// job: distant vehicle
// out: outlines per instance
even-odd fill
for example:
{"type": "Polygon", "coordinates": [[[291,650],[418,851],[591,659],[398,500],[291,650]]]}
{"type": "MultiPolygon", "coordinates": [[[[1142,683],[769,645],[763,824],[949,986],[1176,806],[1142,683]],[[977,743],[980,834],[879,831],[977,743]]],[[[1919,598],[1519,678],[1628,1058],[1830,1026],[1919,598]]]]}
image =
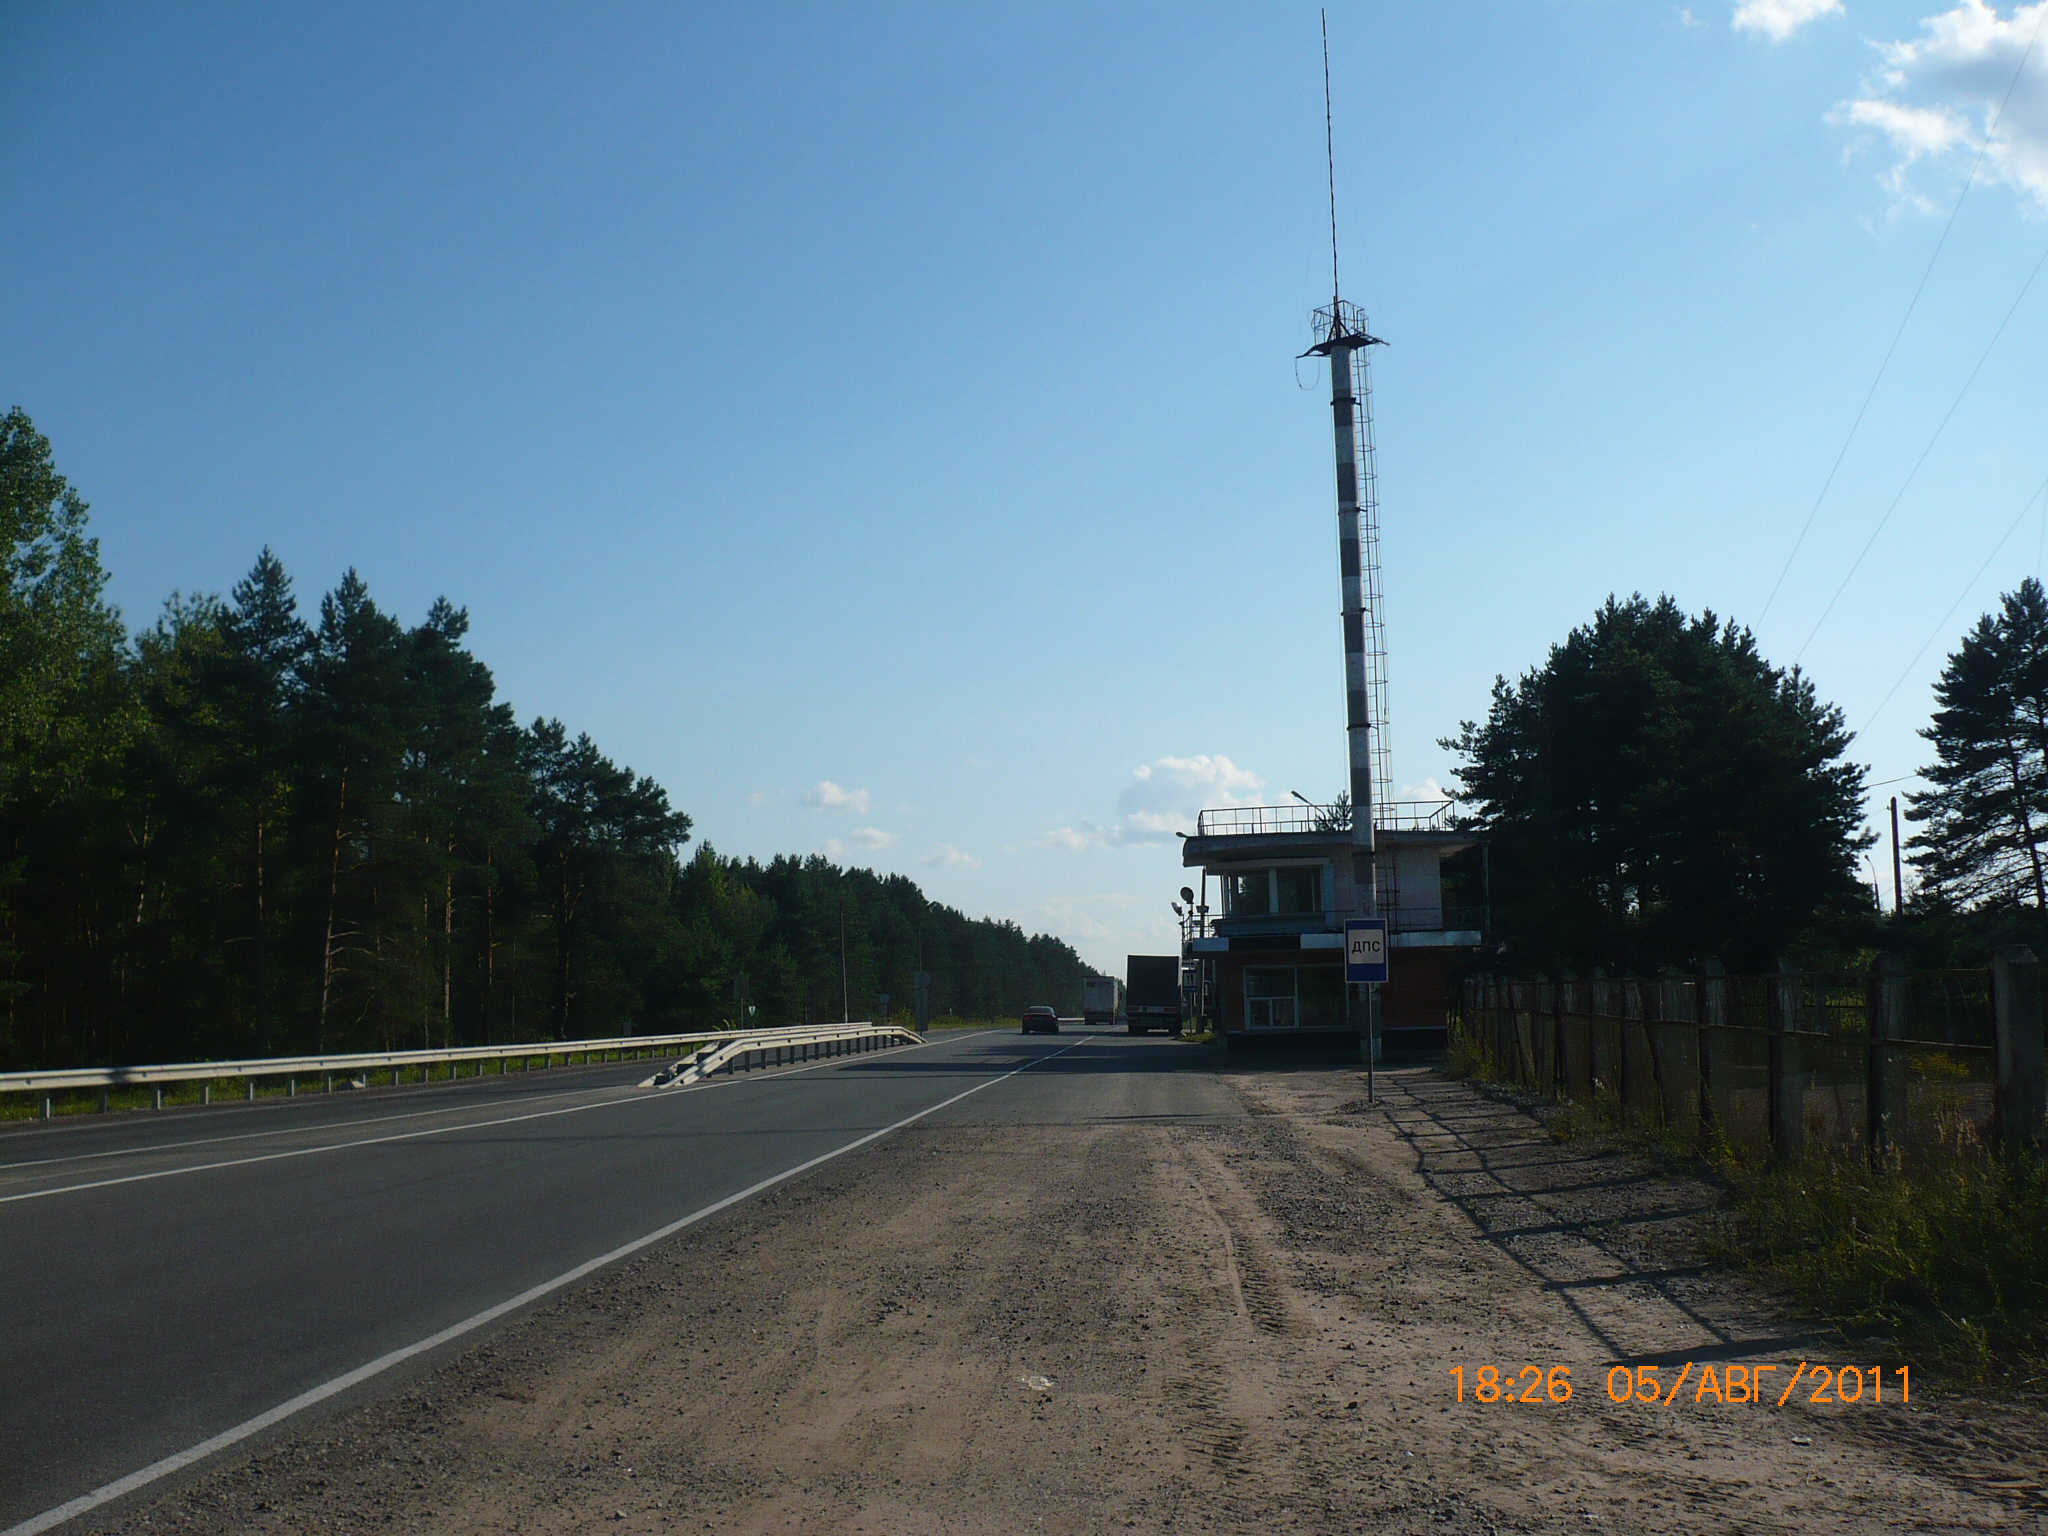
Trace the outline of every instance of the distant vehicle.
{"type": "Polygon", "coordinates": [[[1130,955],[1128,959],[1124,1010],[1130,1034],[1145,1034],[1155,1027],[1177,1035],[1182,1032],[1181,962],[1178,956],[1130,955]]]}
{"type": "Polygon", "coordinates": [[[1082,1020],[1085,1025],[1114,1025],[1117,1014],[1117,983],[1114,978],[1091,976],[1085,980],[1082,1020]]]}
{"type": "Polygon", "coordinates": [[[1055,1010],[1048,1006],[1035,1006],[1027,1009],[1021,1019],[1021,1033],[1043,1032],[1056,1034],[1060,1032],[1060,1020],[1055,1010]]]}

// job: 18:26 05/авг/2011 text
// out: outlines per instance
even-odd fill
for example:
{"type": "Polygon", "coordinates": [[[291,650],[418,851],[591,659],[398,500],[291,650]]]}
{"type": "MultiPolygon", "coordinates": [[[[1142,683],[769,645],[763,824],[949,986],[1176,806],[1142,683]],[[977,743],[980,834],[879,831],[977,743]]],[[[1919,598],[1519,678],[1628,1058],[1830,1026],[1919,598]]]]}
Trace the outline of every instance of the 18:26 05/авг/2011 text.
{"type": "MultiPolygon", "coordinates": [[[[1472,1396],[1480,1403],[1566,1403],[1572,1398],[1571,1366],[1515,1368],[1481,1366],[1473,1374],[1472,1396]]],[[[1810,1372],[1816,1383],[1806,1400],[1815,1404],[1882,1403],[1884,1367],[1832,1367],[1800,1361],[1774,1406],[1784,1407],[1810,1372]],[[1857,1388],[1853,1396],[1845,1390],[1852,1380],[1857,1388]]],[[[1775,1364],[1751,1366],[1730,1362],[1719,1371],[1710,1363],[1703,1366],[1694,1386],[1692,1402],[1755,1403],[1762,1397],[1765,1374],[1784,1368],[1775,1364]]],[[[1607,1392],[1611,1401],[1671,1406],[1692,1376],[1696,1363],[1687,1361],[1667,1395],[1657,1379],[1660,1367],[1615,1365],[1607,1370],[1607,1392]]],[[[1910,1403],[1909,1367],[1896,1367],[1898,1401],[1910,1403]]],[[[1456,1401],[1465,1402],[1466,1367],[1448,1368],[1456,1383],[1456,1401]]]]}

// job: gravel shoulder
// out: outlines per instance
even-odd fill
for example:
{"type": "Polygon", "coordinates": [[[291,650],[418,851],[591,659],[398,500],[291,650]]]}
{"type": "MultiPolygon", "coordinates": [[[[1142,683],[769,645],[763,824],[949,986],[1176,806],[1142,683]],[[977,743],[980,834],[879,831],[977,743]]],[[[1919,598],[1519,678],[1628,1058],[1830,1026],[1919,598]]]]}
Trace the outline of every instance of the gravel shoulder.
{"type": "Polygon", "coordinates": [[[1249,1113],[1224,1123],[920,1125],[760,1197],[538,1309],[392,1394],[288,1431],[95,1528],[115,1531],[765,1532],[1432,1531],[2047,1531],[2048,1434],[2038,1414],[1916,1394],[1913,1406],[1722,1405],[1685,1391],[1670,1407],[1610,1402],[1601,1384],[1612,1361],[1657,1365],[1667,1384],[1685,1363],[1835,1361],[1843,1347],[1804,1336],[1743,1280],[1697,1267],[1690,1248],[1715,1192],[1680,1173],[1548,1138],[1521,1109],[1419,1068],[1382,1074],[1371,1106],[1361,1072],[1334,1066],[1240,1069],[1218,1057],[1220,1077],[1249,1113]],[[1478,1405],[1470,1389],[1479,1366],[1571,1366],[1571,1402],[1478,1405]]]}

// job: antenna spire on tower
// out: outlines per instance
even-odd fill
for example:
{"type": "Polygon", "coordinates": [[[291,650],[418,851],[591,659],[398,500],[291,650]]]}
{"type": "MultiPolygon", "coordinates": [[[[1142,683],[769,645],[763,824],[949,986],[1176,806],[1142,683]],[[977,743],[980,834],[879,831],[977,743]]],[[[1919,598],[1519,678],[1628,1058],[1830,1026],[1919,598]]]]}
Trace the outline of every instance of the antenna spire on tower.
{"type": "Polygon", "coordinates": [[[1341,300],[1341,289],[1338,277],[1338,236],[1334,173],[1334,146],[1330,60],[1327,20],[1327,9],[1322,9],[1321,14],[1324,83],[1325,87],[1326,146],[1332,257],[1333,309],[1341,300]]]}

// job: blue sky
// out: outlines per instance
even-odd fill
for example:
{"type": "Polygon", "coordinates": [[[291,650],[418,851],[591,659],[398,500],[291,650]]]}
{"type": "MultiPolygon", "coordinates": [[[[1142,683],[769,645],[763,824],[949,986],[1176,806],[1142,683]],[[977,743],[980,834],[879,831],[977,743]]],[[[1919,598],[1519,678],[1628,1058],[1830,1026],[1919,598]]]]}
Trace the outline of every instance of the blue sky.
{"type": "MultiPolygon", "coordinates": [[[[1066,936],[1102,967],[1171,943],[1176,840],[1199,804],[1328,797],[1343,783],[1341,660],[1325,384],[1298,354],[1328,286],[1319,31],[1315,7],[76,6],[0,6],[0,394],[31,412],[92,507],[118,602],[138,625],[173,591],[225,591],[269,543],[312,603],[351,564],[409,622],[441,593],[470,608],[475,644],[524,718],[554,714],[663,783],[723,852],[825,852],[915,876],[939,899],[1066,936]]],[[[2030,57],[1994,134],[1986,130],[2046,7],[1768,0],[1336,7],[1330,13],[1346,290],[1393,344],[1375,353],[1396,784],[1420,794],[1450,778],[1441,738],[1611,592],[1664,592],[1739,620],[1845,709],[1874,781],[1912,773],[1941,655],[1970,620],[2042,561],[2048,450],[2048,275],[2021,293],[2048,245],[2048,36],[2030,57]],[[1978,173],[1796,559],[1786,562],[1976,162],[1978,173]]]]}

